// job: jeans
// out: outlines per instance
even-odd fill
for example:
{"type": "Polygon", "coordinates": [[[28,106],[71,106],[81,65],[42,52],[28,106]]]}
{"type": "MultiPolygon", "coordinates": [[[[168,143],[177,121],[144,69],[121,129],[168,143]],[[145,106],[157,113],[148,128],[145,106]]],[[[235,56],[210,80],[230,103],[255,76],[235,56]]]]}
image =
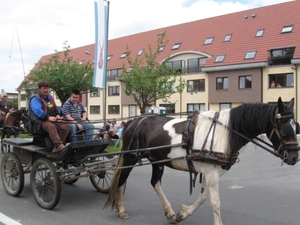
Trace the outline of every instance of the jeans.
{"type": "MultiPolygon", "coordinates": [[[[87,123],[84,122],[80,123],[83,127],[83,129],[87,129],[88,130],[84,131],[84,140],[89,141],[93,140],[94,132],[94,127],[91,123],[87,123]]],[[[70,141],[73,142],[79,141],[78,138],[78,137],[82,135],[82,134],[78,132],[79,130],[76,124],[72,123],[73,124],[69,124],[71,128],[70,131],[70,141]]]]}

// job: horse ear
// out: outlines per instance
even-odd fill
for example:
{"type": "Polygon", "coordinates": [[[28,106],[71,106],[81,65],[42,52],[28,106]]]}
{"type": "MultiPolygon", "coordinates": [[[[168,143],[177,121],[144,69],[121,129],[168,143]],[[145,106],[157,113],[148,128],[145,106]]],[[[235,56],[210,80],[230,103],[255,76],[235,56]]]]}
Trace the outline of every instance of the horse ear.
{"type": "Polygon", "coordinates": [[[280,96],[278,99],[278,113],[280,113],[284,112],[284,105],[280,96]]]}
{"type": "Polygon", "coordinates": [[[294,107],[294,99],[293,97],[287,105],[290,109],[293,109],[294,107]]]}

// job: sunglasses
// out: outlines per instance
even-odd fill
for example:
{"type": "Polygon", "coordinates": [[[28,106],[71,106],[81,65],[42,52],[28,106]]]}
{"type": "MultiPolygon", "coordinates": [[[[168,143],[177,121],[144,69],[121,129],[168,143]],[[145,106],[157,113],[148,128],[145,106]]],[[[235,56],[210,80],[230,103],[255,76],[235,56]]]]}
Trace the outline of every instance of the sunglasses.
{"type": "Polygon", "coordinates": [[[9,97],[7,96],[2,96],[5,97],[9,97]]]}

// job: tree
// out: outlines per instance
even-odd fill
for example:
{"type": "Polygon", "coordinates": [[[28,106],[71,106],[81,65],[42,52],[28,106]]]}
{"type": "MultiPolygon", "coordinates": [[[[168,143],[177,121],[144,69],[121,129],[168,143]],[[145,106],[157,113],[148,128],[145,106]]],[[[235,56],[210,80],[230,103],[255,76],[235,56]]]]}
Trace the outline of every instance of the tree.
{"type": "Polygon", "coordinates": [[[143,54],[135,57],[135,59],[132,59],[130,50],[128,45],[126,48],[126,57],[127,61],[130,66],[130,69],[127,69],[125,63],[123,64],[121,76],[120,76],[119,80],[125,84],[125,94],[133,97],[139,108],[141,114],[144,114],[146,107],[150,105],[157,100],[161,99],[165,102],[167,102],[169,97],[173,94],[177,92],[182,92],[184,87],[186,86],[186,82],[180,82],[176,86],[176,81],[178,77],[175,70],[168,66],[166,64],[167,59],[162,62],[158,62],[157,59],[161,52],[160,47],[166,44],[169,41],[165,41],[166,32],[164,32],[163,35],[159,36],[157,40],[157,45],[155,51],[152,50],[152,46],[148,43],[148,50],[143,52],[143,54]]]}
{"type": "Polygon", "coordinates": [[[47,81],[54,92],[55,92],[62,104],[68,99],[70,95],[70,91],[75,88],[85,92],[89,90],[93,91],[95,89],[92,85],[93,73],[93,65],[90,61],[82,63],[78,62],[78,59],[74,60],[71,55],[71,51],[70,47],[67,43],[67,40],[63,44],[63,51],[60,52],[56,50],[54,54],[49,57],[45,62],[39,62],[35,68],[37,68],[31,71],[27,78],[23,81],[22,86],[26,91],[26,92],[29,97],[32,93],[36,93],[37,91],[38,82],[43,81],[47,81]]]}

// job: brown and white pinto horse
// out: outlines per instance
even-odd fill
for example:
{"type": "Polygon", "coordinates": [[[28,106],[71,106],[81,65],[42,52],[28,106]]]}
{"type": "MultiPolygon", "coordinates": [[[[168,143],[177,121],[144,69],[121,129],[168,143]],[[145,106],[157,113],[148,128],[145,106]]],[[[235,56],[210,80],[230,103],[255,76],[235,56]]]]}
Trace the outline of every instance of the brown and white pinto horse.
{"type": "Polygon", "coordinates": [[[121,149],[124,153],[120,155],[117,165],[117,169],[113,175],[110,192],[105,207],[116,208],[121,219],[128,219],[129,217],[125,210],[123,199],[126,181],[134,165],[142,158],[147,158],[152,163],[152,174],[151,183],[159,198],[163,206],[164,213],[170,223],[175,223],[186,219],[193,214],[205,201],[209,194],[214,216],[214,225],[222,225],[220,210],[219,185],[219,177],[226,172],[234,164],[239,150],[245,145],[261,134],[265,133],[272,144],[269,144],[272,153],[282,159],[282,161],[289,165],[294,165],[299,161],[298,154],[299,149],[296,134],[296,124],[293,111],[294,99],[285,105],[279,97],[277,104],[266,104],[262,103],[244,104],[232,109],[224,110],[219,112],[211,111],[200,113],[195,125],[192,148],[190,153],[180,145],[183,141],[183,135],[188,120],[157,116],[139,117],[127,122],[122,134],[123,142],[121,149]],[[191,162],[196,173],[202,173],[202,187],[201,192],[197,200],[192,205],[188,206],[183,204],[180,208],[180,212],[176,215],[170,203],[164,194],[161,185],[161,180],[164,170],[164,166],[183,171],[189,171],[188,158],[192,158],[191,162]],[[219,161],[209,161],[213,158],[219,158],[219,161]],[[160,146],[164,146],[156,150],[150,150],[160,146]],[[135,150],[131,154],[129,150],[135,150]],[[230,161],[225,159],[232,157],[230,161]],[[224,162],[229,164],[224,166],[224,162]],[[144,151],[136,151],[139,149],[144,151]]]}

